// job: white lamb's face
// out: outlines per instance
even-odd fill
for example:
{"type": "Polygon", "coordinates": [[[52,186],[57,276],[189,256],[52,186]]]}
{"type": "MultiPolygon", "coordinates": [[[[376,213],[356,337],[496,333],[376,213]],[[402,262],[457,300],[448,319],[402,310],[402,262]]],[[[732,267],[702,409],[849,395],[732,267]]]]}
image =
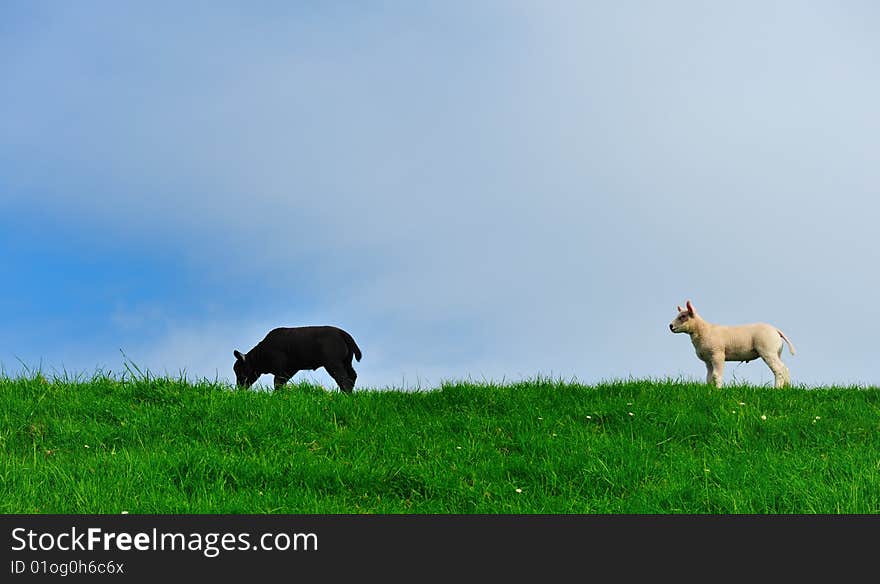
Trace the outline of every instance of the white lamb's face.
{"type": "Polygon", "coordinates": [[[689,333],[693,331],[694,323],[695,320],[693,315],[687,310],[680,310],[678,315],[669,325],[670,330],[674,333],[689,333]]]}

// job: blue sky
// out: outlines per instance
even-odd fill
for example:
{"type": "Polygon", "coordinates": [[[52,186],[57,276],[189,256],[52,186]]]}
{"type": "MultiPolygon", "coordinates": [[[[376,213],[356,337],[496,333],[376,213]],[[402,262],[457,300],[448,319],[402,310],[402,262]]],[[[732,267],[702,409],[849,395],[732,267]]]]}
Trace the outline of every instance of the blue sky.
{"type": "MultiPolygon", "coordinates": [[[[785,357],[796,383],[880,383],[875,363],[879,320],[876,224],[880,209],[880,9],[871,2],[355,2],[78,2],[4,2],[0,8],[0,295],[0,362],[8,374],[39,365],[45,372],[121,371],[123,354],[153,372],[232,380],[232,349],[248,350],[272,327],[331,323],[351,331],[363,350],[358,387],[432,386],[444,379],[514,379],[544,375],[592,381],[622,377],[705,377],[688,339],[667,330],[676,305],[690,297],[707,320],[727,324],[768,320],[786,332],[799,352],[785,357]]],[[[729,365],[726,377],[765,383],[773,379],[764,364],[729,365]]],[[[320,371],[302,375],[332,387],[330,377],[320,371]]]]}

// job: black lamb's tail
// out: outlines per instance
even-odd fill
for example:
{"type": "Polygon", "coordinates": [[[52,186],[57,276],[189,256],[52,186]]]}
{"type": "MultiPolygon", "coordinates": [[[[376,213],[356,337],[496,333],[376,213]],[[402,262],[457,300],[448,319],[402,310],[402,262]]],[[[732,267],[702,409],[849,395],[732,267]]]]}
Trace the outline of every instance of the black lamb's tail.
{"type": "Polygon", "coordinates": [[[361,351],[357,345],[353,338],[349,333],[345,331],[340,329],[346,344],[353,353],[357,361],[360,361],[362,357],[361,351]]]}

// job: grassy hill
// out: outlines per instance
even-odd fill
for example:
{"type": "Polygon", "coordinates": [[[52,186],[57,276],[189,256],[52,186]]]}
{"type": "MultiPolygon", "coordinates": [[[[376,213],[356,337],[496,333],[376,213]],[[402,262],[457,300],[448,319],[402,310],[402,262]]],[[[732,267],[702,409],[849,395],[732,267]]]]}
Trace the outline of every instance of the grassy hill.
{"type": "Polygon", "coordinates": [[[0,381],[0,513],[600,513],[880,513],[880,388],[773,388],[740,386],[717,389],[695,384],[633,380],[588,386],[541,379],[507,385],[450,383],[429,392],[357,391],[350,396],[302,383],[274,392],[242,391],[218,384],[159,379],[128,381],[100,377],[87,381],[47,380],[39,375],[0,381]]]}

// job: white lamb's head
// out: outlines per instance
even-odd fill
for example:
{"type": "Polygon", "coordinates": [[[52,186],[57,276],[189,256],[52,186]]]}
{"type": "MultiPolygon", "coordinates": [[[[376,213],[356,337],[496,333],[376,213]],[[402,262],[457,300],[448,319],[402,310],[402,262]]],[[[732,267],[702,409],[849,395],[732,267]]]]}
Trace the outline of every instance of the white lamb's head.
{"type": "Polygon", "coordinates": [[[670,330],[674,333],[685,333],[689,334],[693,332],[696,325],[695,324],[698,317],[696,311],[690,301],[688,300],[684,309],[680,306],[677,307],[679,313],[677,316],[669,325],[670,330]]]}

